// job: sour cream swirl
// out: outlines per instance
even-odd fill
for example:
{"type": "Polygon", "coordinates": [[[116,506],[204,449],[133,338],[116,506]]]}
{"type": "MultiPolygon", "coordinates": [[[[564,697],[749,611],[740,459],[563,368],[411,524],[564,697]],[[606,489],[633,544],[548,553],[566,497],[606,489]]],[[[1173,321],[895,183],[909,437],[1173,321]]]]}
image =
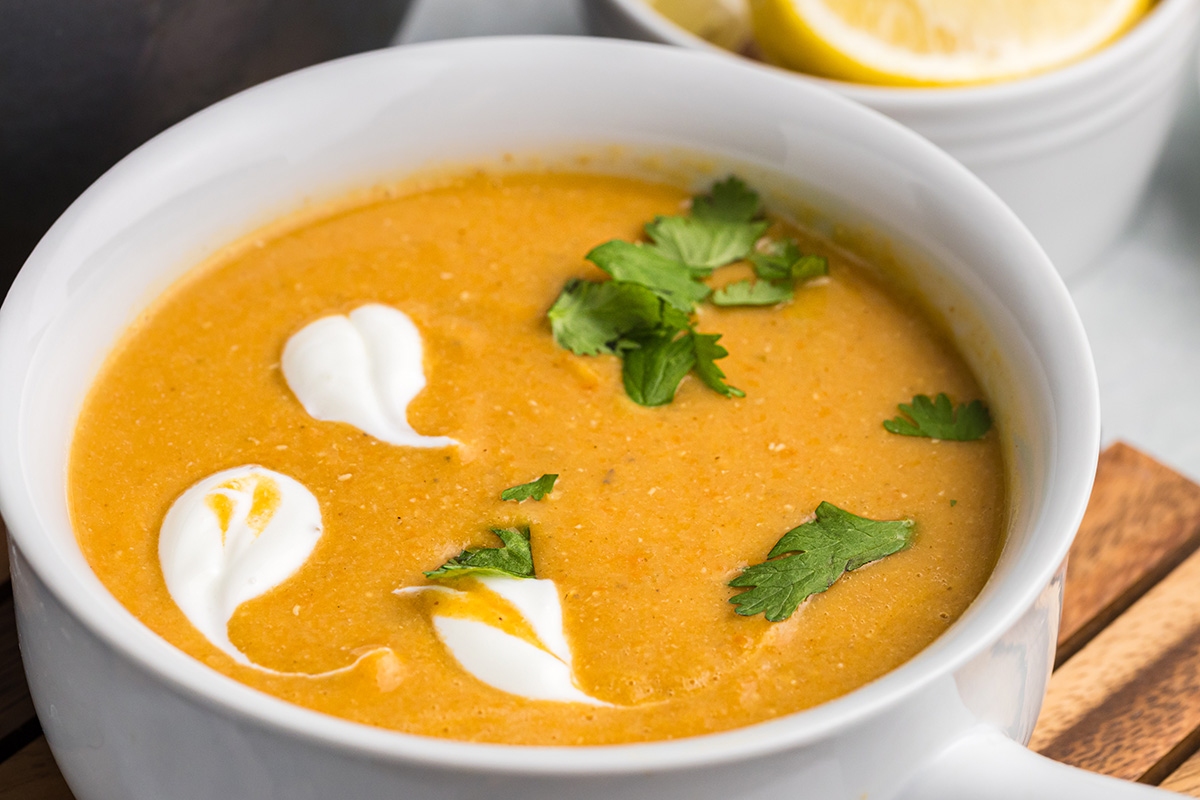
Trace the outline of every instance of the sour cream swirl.
{"type": "Polygon", "coordinates": [[[399,595],[433,592],[443,593],[465,602],[459,608],[487,604],[486,592],[494,593],[518,612],[535,635],[531,639],[515,635],[469,614],[439,611],[434,605],[429,615],[438,638],[461,667],[480,681],[504,692],[532,699],[606,706],[610,704],[588,695],[576,686],[572,664],[572,654],[565,635],[558,591],[553,581],[490,576],[476,579],[473,586],[469,581],[462,589],[443,586],[409,587],[395,591],[399,595]]]}
{"type": "Polygon", "coordinates": [[[425,386],[422,339],[418,330],[405,313],[384,304],[373,303],[360,306],[345,315],[331,315],[315,320],[290,337],[283,350],[281,366],[287,384],[308,413],[317,420],[344,422],[390,444],[414,447],[446,447],[459,443],[446,436],[425,436],[416,432],[407,421],[407,406],[425,386]]]}

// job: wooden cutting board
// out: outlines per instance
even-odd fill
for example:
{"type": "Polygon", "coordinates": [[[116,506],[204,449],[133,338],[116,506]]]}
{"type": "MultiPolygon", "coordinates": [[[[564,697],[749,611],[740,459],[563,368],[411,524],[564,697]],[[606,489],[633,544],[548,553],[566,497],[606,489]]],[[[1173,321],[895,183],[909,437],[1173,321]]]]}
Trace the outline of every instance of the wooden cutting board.
{"type": "MultiPolygon", "coordinates": [[[[1200,609],[1200,486],[1126,445],[1116,444],[1102,454],[1093,495],[1069,561],[1057,664],[1031,747],[1057,760],[1094,771],[1162,786],[1200,799],[1200,609]]],[[[19,661],[6,556],[0,559],[0,757],[0,800],[71,800],[72,796],[56,767],[33,712],[19,661]]]]}

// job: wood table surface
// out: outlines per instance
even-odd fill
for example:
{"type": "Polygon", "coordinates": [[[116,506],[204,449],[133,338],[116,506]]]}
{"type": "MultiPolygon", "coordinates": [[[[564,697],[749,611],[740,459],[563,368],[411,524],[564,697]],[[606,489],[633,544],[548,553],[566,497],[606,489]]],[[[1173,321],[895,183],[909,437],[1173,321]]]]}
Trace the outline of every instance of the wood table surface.
{"type": "MultiPolygon", "coordinates": [[[[1156,785],[1200,799],[1200,597],[1200,486],[1126,445],[1115,444],[1102,454],[1093,495],[1069,561],[1057,664],[1030,747],[1054,759],[1089,770],[1156,785]]],[[[19,659],[6,552],[0,559],[0,785],[0,800],[70,800],[73,796],[58,771],[32,709],[19,659]]]]}

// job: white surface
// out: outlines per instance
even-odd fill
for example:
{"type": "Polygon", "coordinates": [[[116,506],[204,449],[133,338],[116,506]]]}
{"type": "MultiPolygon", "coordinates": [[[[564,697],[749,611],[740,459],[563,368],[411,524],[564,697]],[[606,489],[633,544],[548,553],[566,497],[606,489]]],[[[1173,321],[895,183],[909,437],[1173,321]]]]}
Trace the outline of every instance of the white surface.
{"type": "Polygon", "coordinates": [[[319,420],[347,423],[391,445],[424,448],[439,448],[459,444],[446,436],[423,436],[412,428],[407,419],[407,407],[426,385],[421,334],[409,317],[400,310],[378,303],[367,303],[345,314],[336,314],[317,319],[291,336],[284,347],[280,364],[288,386],[310,416],[319,420]]]}
{"type": "Polygon", "coordinates": [[[85,193],[50,230],[12,286],[0,319],[0,499],[14,549],[14,595],[32,693],[55,757],[82,800],[251,797],[460,798],[667,798],[891,797],[913,766],[981,720],[1020,740],[1030,731],[1049,672],[1060,593],[1055,577],[1086,506],[1099,444],[1099,397],[1081,324],[1053,267],[1009,210],[956,163],[910,132],[854,104],[783,76],[704,54],[619,42],[530,37],[396,48],[315,67],[249,90],[190,118],[130,154],[85,193]],[[961,341],[1004,423],[1014,503],[1007,544],[989,584],[951,631],[899,668],[850,694],[804,712],[715,735],[621,747],[515,748],[407,736],[318,714],[256,691],[206,667],[156,636],[113,598],[90,569],[71,530],[64,483],[70,438],[78,407],[104,356],[147,302],[207,252],[297,205],[440,160],[458,163],[500,153],[576,152],[585,140],[636,153],[669,145],[710,154],[714,170],[737,170],[753,181],[772,179],[784,195],[802,191],[849,225],[869,225],[890,236],[896,248],[930,254],[928,267],[909,276],[953,328],[975,333],[961,341]],[[677,90],[687,80],[713,88],[702,96],[677,90]]]}
{"type": "MultiPolygon", "coordinates": [[[[1193,78],[1185,91],[1185,106],[1138,213],[1118,243],[1067,280],[1092,345],[1100,382],[1104,444],[1122,439],[1200,481],[1200,107],[1193,78]]],[[[528,33],[584,33],[579,0],[418,0],[397,41],[414,41],[453,36],[520,31],[528,33]]]]}
{"type": "Polygon", "coordinates": [[[1200,479],[1200,107],[1193,87],[1138,215],[1117,246],[1068,283],[1092,344],[1100,381],[1103,435],[1106,443],[1121,439],[1141,448],[1196,479],[1200,479]]]}

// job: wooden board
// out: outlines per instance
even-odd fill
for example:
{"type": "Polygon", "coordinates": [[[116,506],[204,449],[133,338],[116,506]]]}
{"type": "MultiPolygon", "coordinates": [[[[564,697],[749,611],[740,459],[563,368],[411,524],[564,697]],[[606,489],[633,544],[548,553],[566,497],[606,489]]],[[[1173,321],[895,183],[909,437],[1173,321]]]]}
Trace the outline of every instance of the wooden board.
{"type": "Polygon", "coordinates": [[[0,744],[34,717],[34,709],[28,691],[17,644],[16,628],[10,587],[6,587],[7,595],[0,603],[0,744]]]}
{"type": "Polygon", "coordinates": [[[1125,445],[1115,445],[1102,456],[1093,496],[1068,563],[1059,661],[1030,747],[1059,761],[1128,779],[1154,783],[1164,781],[1200,744],[1200,574],[1200,487],[1125,445]]]}
{"type": "Polygon", "coordinates": [[[1071,551],[1060,632],[1058,658],[1060,664],[1076,652],[1200,545],[1200,486],[1124,444],[1117,444],[1108,449],[1101,458],[1088,510],[1071,551]]]}
{"type": "MultiPolygon", "coordinates": [[[[1115,444],[1102,455],[1093,496],[1068,564],[1058,662],[1031,747],[1058,760],[1087,769],[1154,784],[1200,799],[1200,596],[1200,487],[1127,445],[1115,444]]],[[[35,719],[17,662],[10,589],[0,601],[0,800],[71,800],[72,795],[58,772],[35,719]]]]}
{"type": "Polygon", "coordinates": [[[59,772],[45,739],[40,736],[0,764],[0,800],[73,800],[73,795],[59,772]]]}
{"type": "Polygon", "coordinates": [[[1193,755],[1163,781],[1160,785],[1164,788],[1195,797],[1200,797],[1200,752],[1193,755]]]}
{"type": "Polygon", "coordinates": [[[1185,758],[1195,747],[1191,738],[1200,726],[1200,590],[1200,552],[1192,555],[1056,671],[1031,746],[1054,759],[1134,780],[1156,774],[1160,779],[1182,759],[1172,751],[1183,746],[1185,758]]]}

